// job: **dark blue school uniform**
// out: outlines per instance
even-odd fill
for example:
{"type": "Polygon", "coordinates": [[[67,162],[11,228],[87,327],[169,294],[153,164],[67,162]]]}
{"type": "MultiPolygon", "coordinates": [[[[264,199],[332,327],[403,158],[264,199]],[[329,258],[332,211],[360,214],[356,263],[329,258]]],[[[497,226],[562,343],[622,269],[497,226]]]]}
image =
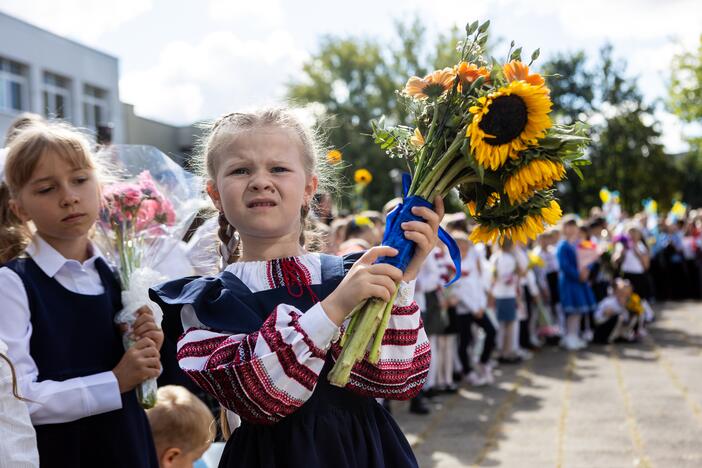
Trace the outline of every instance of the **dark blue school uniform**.
{"type": "MultiPolygon", "coordinates": [[[[349,390],[331,385],[326,376],[334,364],[329,353],[312,395],[297,411],[272,425],[257,424],[243,420],[241,426],[235,430],[225,446],[219,467],[317,468],[409,468],[418,466],[409,444],[390,414],[372,398],[357,395],[349,390]]],[[[309,286],[314,293],[292,297],[285,286],[254,293],[232,273],[226,271],[212,278],[187,278],[162,284],[151,290],[151,298],[159,303],[164,311],[164,333],[175,337],[183,332],[179,314],[184,304],[192,305],[199,321],[215,330],[233,334],[252,333],[260,329],[265,319],[281,303],[289,304],[304,312],[314,305],[314,296],[322,300],[334,290],[358,256],[340,257],[321,255],[322,284],[309,286]]]]}
{"type": "Polygon", "coordinates": [[[593,311],[596,306],[596,301],[592,290],[589,284],[581,280],[577,260],[577,256],[575,247],[565,240],[561,240],[557,247],[557,257],[559,264],[559,296],[562,307],[566,315],[575,314],[585,314],[593,311]]]}
{"type": "MultiPolygon", "coordinates": [[[[30,353],[38,368],[38,381],[49,380],[61,381],[113,370],[124,353],[120,335],[114,323],[115,314],[121,309],[120,286],[115,276],[102,259],[97,259],[95,265],[106,292],[100,295],[85,295],[72,292],[50,277],[30,258],[18,258],[4,265],[17,274],[23,282],[27,294],[33,331],[30,340],[30,353]]],[[[72,467],[157,468],[158,464],[150,428],[145,412],[138,403],[134,390],[121,395],[122,409],[83,418],[70,422],[35,426],[41,466],[61,468],[72,467]]]]}

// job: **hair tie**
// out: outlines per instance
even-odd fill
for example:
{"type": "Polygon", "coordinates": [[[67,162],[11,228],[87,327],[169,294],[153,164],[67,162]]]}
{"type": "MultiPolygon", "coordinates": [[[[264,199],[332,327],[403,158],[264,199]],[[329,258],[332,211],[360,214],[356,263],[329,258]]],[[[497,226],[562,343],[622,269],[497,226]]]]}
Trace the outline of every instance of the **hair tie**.
{"type": "Polygon", "coordinates": [[[220,242],[219,248],[219,252],[223,260],[224,266],[227,264],[232,253],[236,251],[240,241],[240,237],[238,232],[232,230],[231,225],[227,228],[227,235],[231,236],[227,243],[220,242]]]}

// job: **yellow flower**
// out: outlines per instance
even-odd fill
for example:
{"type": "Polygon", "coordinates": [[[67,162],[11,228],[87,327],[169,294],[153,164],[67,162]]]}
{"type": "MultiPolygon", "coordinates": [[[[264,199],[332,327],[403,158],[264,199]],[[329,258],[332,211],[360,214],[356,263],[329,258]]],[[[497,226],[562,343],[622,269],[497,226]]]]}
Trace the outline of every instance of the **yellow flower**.
{"type": "Polygon", "coordinates": [[[473,63],[462,62],[457,66],[455,67],[455,71],[460,80],[459,85],[459,91],[461,91],[463,87],[472,83],[480,77],[484,77],[485,81],[489,81],[490,73],[485,67],[479,67],[473,63]]]}
{"type": "Polygon", "coordinates": [[[422,99],[431,98],[435,98],[440,96],[451,88],[455,79],[455,71],[451,68],[443,68],[445,69],[435,71],[423,78],[414,76],[409,79],[405,87],[405,93],[410,96],[422,99]]]}
{"type": "Polygon", "coordinates": [[[342,159],[342,154],[339,150],[333,149],[328,152],[326,156],[328,163],[332,164],[333,165],[339,163],[342,159]]]}
{"type": "Polygon", "coordinates": [[[474,217],[476,214],[476,202],[474,201],[468,201],[465,206],[468,210],[470,215],[474,217]]]}
{"type": "Polygon", "coordinates": [[[536,86],[542,86],[545,82],[543,77],[537,73],[529,74],[529,66],[517,60],[513,60],[503,66],[504,74],[508,82],[519,81],[524,81],[529,84],[536,86]]]}
{"type": "MultiPolygon", "coordinates": [[[[480,242],[488,243],[499,242],[501,245],[506,238],[526,245],[529,239],[536,239],[540,234],[544,232],[546,224],[550,224],[547,220],[543,210],[547,210],[548,217],[553,220],[555,209],[551,206],[541,210],[541,215],[528,214],[520,222],[514,225],[502,227],[495,226],[479,225],[471,232],[470,239],[473,243],[480,242]]],[[[559,214],[561,208],[556,204],[559,214]]]]}
{"type": "Polygon", "coordinates": [[[565,166],[561,163],[545,159],[543,160],[533,160],[521,167],[506,180],[504,188],[512,203],[522,203],[532,196],[536,192],[551,187],[555,181],[562,180],[565,176],[565,166]]]}
{"type": "Polygon", "coordinates": [[[474,243],[483,243],[487,244],[492,243],[498,238],[500,233],[499,229],[495,228],[491,228],[487,226],[481,225],[477,225],[472,231],[470,235],[470,240],[474,243]]]}
{"type": "Polygon", "coordinates": [[[366,216],[360,216],[360,215],[354,217],[354,223],[359,226],[363,226],[374,227],[374,224],[372,220],[366,216]]]}
{"type": "Polygon", "coordinates": [[[562,215],[562,211],[560,206],[557,201],[551,200],[548,207],[541,208],[541,215],[546,223],[549,225],[554,225],[561,219],[562,215]]]}
{"type": "Polygon", "coordinates": [[[477,105],[470,107],[469,112],[475,115],[465,134],[470,138],[471,150],[478,163],[487,168],[495,170],[502,166],[508,157],[517,158],[519,153],[531,145],[536,145],[537,139],[543,137],[552,124],[548,115],[552,105],[547,88],[543,86],[535,86],[522,81],[513,81],[509,85],[478,99],[477,105]]]}
{"type": "Polygon", "coordinates": [[[367,185],[371,182],[373,178],[371,172],[366,169],[359,169],[354,172],[354,181],[358,184],[363,186],[367,185]]]}
{"type": "Polygon", "coordinates": [[[633,292],[627,302],[627,309],[632,312],[638,315],[642,315],[644,311],[643,305],[641,303],[641,299],[639,295],[633,292]]]}
{"type": "Polygon", "coordinates": [[[531,250],[532,251],[528,251],[528,268],[533,268],[538,267],[542,268],[546,265],[542,257],[538,255],[535,251],[531,250]]]}
{"type": "Polygon", "coordinates": [[[410,142],[413,146],[418,147],[422,147],[425,143],[425,142],[424,138],[419,129],[420,128],[415,128],[413,136],[410,138],[410,142]]]}

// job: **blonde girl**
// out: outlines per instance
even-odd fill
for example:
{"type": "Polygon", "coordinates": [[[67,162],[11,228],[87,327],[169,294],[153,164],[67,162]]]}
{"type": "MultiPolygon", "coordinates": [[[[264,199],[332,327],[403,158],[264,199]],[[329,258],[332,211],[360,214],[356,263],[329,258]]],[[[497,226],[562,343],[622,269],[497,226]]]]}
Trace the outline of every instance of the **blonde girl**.
{"type": "Polygon", "coordinates": [[[306,251],[306,225],[311,202],[323,176],[319,163],[319,148],[312,133],[287,109],[266,109],[258,112],[226,114],[214,123],[205,142],[202,157],[208,192],[219,212],[221,251],[228,264],[221,274],[208,278],[189,278],[155,287],[152,296],[164,307],[166,333],[176,337],[184,331],[178,343],[179,366],[203,389],[217,398],[225,408],[241,417],[242,423],[228,439],[220,467],[417,467],[411,448],[393,419],[374,398],[409,399],[419,392],[425,379],[431,354],[413,297],[414,278],[435,242],[444,205],[436,199],[436,212],[423,208],[414,211],[425,220],[405,224],[405,236],[417,243],[417,253],[404,273],[391,265],[374,263],[379,256],[397,254],[391,247],[376,247],[355,256],[339,257],[306,251]],[[340,350],[338,342],[350,311],[361,301],[373,297],[389,300],[397,282],[400,288],[377,365],[365,360],[357,364],[345,389],[330,385],[326,376],[340,350]]]}

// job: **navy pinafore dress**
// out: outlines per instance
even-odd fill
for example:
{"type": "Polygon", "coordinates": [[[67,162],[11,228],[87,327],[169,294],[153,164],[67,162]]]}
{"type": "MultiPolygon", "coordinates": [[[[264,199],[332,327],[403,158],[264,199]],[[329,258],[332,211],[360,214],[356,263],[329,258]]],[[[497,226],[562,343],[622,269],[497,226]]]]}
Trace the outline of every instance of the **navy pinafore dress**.
{"type": "MultiPolygon", "coordinates": [[[[30,354],[38,367],[38,381],[49,380],[61,381],[112,370],[117,364],[124,353],[120,335],[114,323],[114,316],[121,308],[120,288],[117,279],[102,259],[97,259],[95,264],[106,293],[99,295],[85,295],[72,292],[50,277],[30,258],[18,258],[4,265],[14,271],[21,279],[27,293],[33,330],[30,340],[30,354]]],[[[157,468],[158,464],[150,428],[146,415],[132,390],[121,395],[122,409],[91,416],[66,423],[35,425],[41,468],[85,467],[144,468],[157,468]]]]}
{"type": "MultiPolygon", "coordinates": [[[[220,468],[247,467],[284,468],[409,468],[418,466],[410,445],[392,417],[375,399],[361,396],[346,389],[331,385],[326,377],[334,363],[329,354],[311,397],[294,413],[272,425],[253,424],[244,420],[227,441],[220,463],[220,468]]],[[[152,299],[160,303],[164,313],[164,333],[177,337],[182,331],[179,312],[184,304],[191,304],[201,322],[215,330],[231,333],[252,333],[259,329],[266,318],[281,303],[293,305],[301,311],[309,310],[314,304],[309,293],[295,298],[283,287],[252,293],[246,285],[234,275],[226,271],[213,278],[186,278],[160,285],[150,291],[152,299]]],[[[322,300],[334,290],[358,256],[338,257],[321,254],[322,280],[321,285],[310,285],[315,295],[322,300]]]]}

